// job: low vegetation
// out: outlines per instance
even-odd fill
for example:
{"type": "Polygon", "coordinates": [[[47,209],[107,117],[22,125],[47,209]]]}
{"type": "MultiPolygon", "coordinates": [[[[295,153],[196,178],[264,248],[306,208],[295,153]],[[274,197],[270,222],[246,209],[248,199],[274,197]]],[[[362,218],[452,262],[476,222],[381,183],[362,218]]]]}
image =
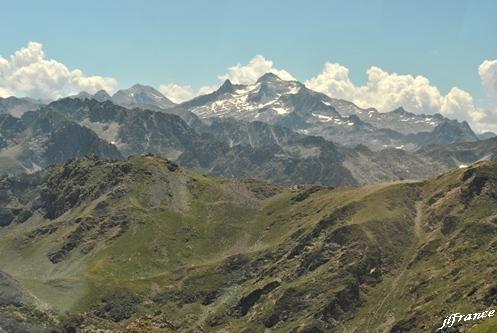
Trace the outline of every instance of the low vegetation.
{"type": "MultiPolygon", "coordinates": [[[[339,187],[300,186],[289,188],[252,180],[237,180],[203,176],[186,170],[167,160],[150,155],[111,162],[92,157],[75,159],[32,175],[0,178],[0,253],[0,327],[5,331],[28,332],[36,331],[93,332],[98,328],[116,332],[259,332],[269,329],[274,332],[431,332],[441,325],[445,316],[455,312],[466,313],[485,310],[497,304],[496,268],[497,228],[497,163],[482,162],[421,182],[400,182],[359,187],[339,187]]],[[[459,326],[459,332],[493,332],[497,324],[492,318],[459,326]]]]}

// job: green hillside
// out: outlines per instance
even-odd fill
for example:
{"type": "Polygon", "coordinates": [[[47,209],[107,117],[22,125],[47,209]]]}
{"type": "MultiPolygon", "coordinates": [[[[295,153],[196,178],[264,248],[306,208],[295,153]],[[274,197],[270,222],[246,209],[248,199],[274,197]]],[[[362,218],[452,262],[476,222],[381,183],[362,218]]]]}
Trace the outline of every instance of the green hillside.
{"type": "MultiPolygon", "coordinates": [[[[0,313],[0,333],[4,322],[18,331],[42,331],[49,328],[63,332],[93,332],[98,328],[119,332],[347,332],[431,332],[441,325],[445,316],[456,312],[467,313],[489,309],[497,304],[496,266],[497,248],[497,162],[483,162],[421,182],[400,182],[360,187],[331,188],[314,186],[281,187],[257,181],[207,177],[187,171],[173,163],[155,156],[142,156],[120,161],[80,158],[32,175],[0,178],[0,278],[0,313]],[[18,290],[18,296],[7,294],[1,290],[18,290]]],[[[460,332],[493,332],[497,320],[486,319],[458,326],[460,332]]]]}

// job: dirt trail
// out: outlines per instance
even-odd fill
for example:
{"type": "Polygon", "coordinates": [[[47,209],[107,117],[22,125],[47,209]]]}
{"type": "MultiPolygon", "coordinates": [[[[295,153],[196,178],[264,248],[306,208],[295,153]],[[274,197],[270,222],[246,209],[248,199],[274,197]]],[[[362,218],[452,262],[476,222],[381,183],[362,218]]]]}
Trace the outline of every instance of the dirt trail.
{"type": "MultiPolygon", "coordinates": [[[[373,313],[368,321],[367,332],[370,332],[371,325],[377,318],[386,302],[392,297],[397,290],[398,285],[400,280],[404,277],[407,270],[410,262],[415,258],[417,254],[416,250],[421,242],[423,235],[422,223],[423,221],[423,205],[421,201],[417,201],[415,206],[416,210],[416,214],[414,220],[414,232],[416,237],[415,241],[407,253],[402,263],[400,270],[395,278],[392,282],[390,286],[389,291],[381,301],[378,306],[375,312],[373,313]]],[[[391,327],[383,327],[383,330],[377,330],[377,332],[381,332],[385,333],[390,331],[391,327]]],[[[396,320],[392,320],[393,315],[390,314],[389,318],[389,322],[393,325],[396,320]]],[[[389,313],[384,313],[387,315],[389,313]]]]}
{"type": "Polygon", "coordinates": [[[416,213],[414,229],[415,229],[415,234],[417,238],[418,242],[423,238],[423,234],[424,234],[422,226],[423,220],[423,205],[421,201],[420,201],[416,203],[416,213]]]}

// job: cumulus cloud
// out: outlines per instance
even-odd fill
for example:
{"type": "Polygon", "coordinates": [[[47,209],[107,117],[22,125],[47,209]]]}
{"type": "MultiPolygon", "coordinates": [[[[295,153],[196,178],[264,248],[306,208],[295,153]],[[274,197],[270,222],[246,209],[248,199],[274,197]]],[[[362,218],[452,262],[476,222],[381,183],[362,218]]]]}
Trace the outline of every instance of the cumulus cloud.
{"type": "Polygon", "coordinates": [[[366,84],[362,86],[355,85],[349,78],[349,69],[337,63],[326,63],[322,72],[316,76],[304,82],[309,88],[326,94],[332,97],[349,100],[364,108],[369,107],[374,107],[381,111],[389,111],[402,106],[413,112],[424,113],[434,113],[440,110],[442,100],[440,93],[436,87],[430,84],[429,80],[423,76],[401,75],[394,73],[389,73],[376,66],[371,67],[367,72],[368,79],[366,84]]]}
{"type": "MultiPolygon", "coordinates": [[[[468,121],[479,130],[497,130],[497,60],[484,60],[478,69],[483,87],[492,101],[490,107],[486,109],[478,107],[470,93],[454,86],[445,96],[425,76],[417,75],[390,73],[376,66],[370,67],[367,71],[367,82],[363,85],[357,85],[351,82],[349,69],[341,64],[328,62],[324,66],[322,72],[304,82],[309,88],[326,94],[332,97],[349,100],[364,108],[373,107],[384,113],[401,106],[414,113],[434,113],[439,112],[448,117],[468,121]]],[[[6,97],[16,94],[27,95],[31,97],[45,99],[54,99],[74,94],[84,90],[92,94],[101,89],[111,92],[115,91],[117,83],[113,78],[98,76],[88,76],[78,69],[68,69],[63,63],[47,58],[42,44],[30,41],[27,45],[8,57],[0,57],[0,97],[6,97]]],[[[273,73],[285,80],[296,80],[287,70],[275,68],[273,62],[261,55],[257,55],[244,65],[239,63],[229,68],[225,74],[217,76],[219,80],[229,80],[236,84],[252,84],[265,73],[273,73]]],[[[172,83],[160,85],[159,90],[177,104],[201,95],[214,91],[221,83],[215,85],[208,85],[195,89],[191,86],[172,83]]]]}
{"type": "Polygon", "coordinates": [[[0,88],[0,97],[4,97],[2,98],[8,97],[14,95],[10,91],[1,87],[0,88]]]}
{"type": "Polygon", "coordinates": [[[180,85],[171,83],[167,84],[160,85],[159,90],[160,92],[171,100],[176,103],[180,103],[191,99],[197,96],[210,93],[219,87],[215,85],[209,85],[200,87],[196,92],[190,85],[180,85]]]}
{"type": "Polygon", "coordinates": [[[481,63],[478,69],[481,81],[484,88],[487,94],[490,99],[490,104],[486,110],[485,109],[484,115],[475,126],[481,130],[488,130],[492,131],[497,132],[497,59],[495,60],[486,60],[481,63]]]}
{"type": "Polygon", "coordinates": [[[29,42],[27,46],[17,51],[7,59],[0,56],[0,95],[25,94],[31,97],[46,99],[54,99],[73,94],[83,90],[90,93],[94,93],[101,89],[111,92],[115,90],[117,83],[115,79],[106,77],[96,76],[85,76],[82,71],[78,69],[70,70],[63,64],[55,60],[47,58],[43,50],[42,44],[34,42],[29,42]]]}
{"type": "MultiPolygon", "coordinates": [[[[485,60],[479,67],[479,72],[483,86],[490,97],[496,101],[491,109],[485,109],[478,107],[470,93],[457,87],[453,87],[445,95],[425,77],[421,75],[390,73],[377,66],[370,67],[367,71],[367,82],[363,85],[355,85],[350,78],[350,70],[341,64],[328,62],[324,65],[323,71],[305,82],[306,86],[312,89],[326,94],[332,97],[351,101],[363,108],[373,107],[382,112],[387,112],[402,106],[410,112],[427,114],[440,113],[450,118],[467,121],[477,130],[490,130],[497,131],[497,60],[485,60]]],[[[252,84],[262,75],[269,72],[273,73],[285,80],[295,80],[293,76],[286,70],[275,68],[272,61],[261,55],[257,55],[244,65],[240,64],[229,67],[227,73],[217,76],[221,80],[228,79],[237,84],[252,84]]],[[[165,84],[160,86],[161,92],[176,102],[181,102],[215,90],[217,86],[207,86],[197,90],[188,85],[165,84]]]]}
{"type": "Polygon", "coordinates": [[[305,82],[306,86],[312,89],[329,95],[339,99],[353,100],[357,87],[351,82],[349,76],[349,69],[337,63],[331,63],[327,62],[324,67],[321,73],[305,82]]]}
{"type": "MultiPolygon", "coordinates": [[[[261,55],[257,55],[250,60],[248,64],[242,66],[240,63],[228,68],[228,72],[218,76],[218,79],[223,81],[228,79],[235,84],[253,84],[263,75],[267,73],[272,73],[284,80],[296,80],[288,71],[274,68],[272,61],[267,59],[261,55]]],[[[207,94],[217,89],[220,85],[206,85],[196,90],[189,85],[180,85],[173,83],[161,84],[158,90],[174,102],[178,103],[189,100],[197,96],[207,94]]]]}
{"type": "Polygon", "coordinates": [[[237,65],[233,66],[228,69],[228,73],[218,76],[219,80],[224,80],[229,79],[232,83],[239,84],[251,84],[257,81],[257,79],[266,73],[272,73],[284,80],[294,80],[294,77],[290,73],[285,70],[280,70],[273,67],[273,61],[266,59],[261,55],[257,55],[246,65],[241,65],[239,62],[237,65]]]}
{"type": "Polygon", "coordinates": [[[450,90],[448,94],[442,98],[442,105],[441,109],[446,117],[469,121],[474,124],[478,124],[486,117],[486,113],[481,109],[476,107],[472,96],[467,92],[456,87],[455,87],[450,90]]]}
{"type": "Polygon", "coordinates": [[[485,60],[479,67],[479,74],[484,88],[489,96],[493,98],[497,103],[497,60],[485,60]]]}
{"type": "Polygon", "coordinates": [[[431,83],[428,78],[420,75],[416,76],[405,74],[390,73],[378,67],[373,66],[367,70],[367,82],[363,85],[356,85],[350,80],[348,68],[336,63],[326,63],[321,73],[305,82],[309,88],[326,94],[331,97],[349,100],[364,108],[373,107],[382,112],[386,112],[402,106],[407,110],[416,113],[441,113],[449,117],[477,123],[485,118],[485,112],[476,106],[472,96],[467,92],[454,86],[446,95],[441,94],[438,88],[431,83]]]}
{"type": "Polygon", "coordinates": [[[180,85],[172,83],[170,84],[163,84],[159,86],[159,91],[173,102],[178,103],[191,99],[196,95],[193,89],[190,85],[180,85]]]}

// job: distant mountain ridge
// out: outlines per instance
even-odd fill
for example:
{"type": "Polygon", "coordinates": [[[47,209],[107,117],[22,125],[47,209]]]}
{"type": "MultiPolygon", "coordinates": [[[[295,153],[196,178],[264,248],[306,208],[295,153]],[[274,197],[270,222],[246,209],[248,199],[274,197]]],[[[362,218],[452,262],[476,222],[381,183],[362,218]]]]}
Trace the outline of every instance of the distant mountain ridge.
{"type": "MultiPolygon", "coordinates": [[[[99,102],[111,101],[115,104],[128,108],[138,108],[159,111],[175,107],[177,105],[151,86],[136,84],[127,89],[121,89],[111,96],[106,90],[100,90],[93,94],[83,91],[75,95],[69,96],[70,98],[85,99],[93,99],[99,102]]],[[[21,98],[12,96],[5,98],[0,98],[0,114],[9,114],[18,118],[28,111],[34,111],[45,105],[49,104],[52,101],[45,101],[37,100],[25,97],[21,98]]],[[[63,97],[63,99],[68,97],[63,97]]]]}
{"type": "Polygon", "coordinates": [[[43,102],[29,98],[19,98],[12,96],[5,98],[0,97],[0,114],[9,114],[15,117],[19,117],[23,114],[28,111],[34,111],[44,104],[43,102]]]}
{"type": "Polygon", "coordinates": [[[137,85],[111,96],[103,90],[91,95],[84,92],[70,98],[61,99],[44,106],[38,106],[38,111],[24,113],[20,118],[3,116],[0,131],[0,173],[32,172],[54,163],[60,163],[72,157],[94,154],[106,158],[120,158],[132,155],[149,154],[159,155],[206,174],[229,177],[261,179],[287,185],[305,183],[337,186],[375,183],[403,179],[419,179],[483,159],[494,159],[497,139],[479,141],[467,123],[448,119],[440,115],[415,115],[400,108],[388,113],[381,113],[373,109],[362,109],[347,101],[334,99],[313,91],[296,81],[283,81],[273,74],[265,74],[253,85],[232,84],[228,79],[217,91],[168,108],[146,107],[152,101],[165,101],[153,88],[137,85]],[[30,130],[29,124],[48,117],[57,117],[66,130],[54,129],[58,134],[30,130]],[[49,147],[58,147],[65,152],[55,156],[47,150],[50,137],[59,142],[49,147]],[[87,139],[75,141],[70,129],[87,139]],[[113,101],[116,95],[121,97],[122,106],[113,101]],[[135,107],[139,103],[146,106],[135,107]],[[75,148],[70,150],[70,142],[75,148]]]}
{"type": "Polygon", "coordinates": [[[83,91],[76,95],[71,97],[83,99],[94,99],[100,102],[111,101],[115,104],[128,108],[138,108],[154,110],[161,110],[170,108],[175,106],[176,104],[152,87],[140,84],[136,84],[127,89],[123,89],[119,90],[111,96],[104,90],[99,90],[93,95],[83,91]]]}
{"type": "Polygon", "coordinates": [[[324,137],[326,139],[349,146],[363,144],[374,150],[380,150],[386,148],[397,148],[413,151],[426,144],[438,144],[477,141],[478,138],[467,123],[449,120],[439,114],[431,115],[417,115],[400,108],[390,112],[382,113],[372,108],[363,109],[348,101],[335,99],[309,89],[299,82],[282,80],[272,73],[268,73],[259,78],[256,83],[247,85],[233,84],[228,80],[217,90],[209,94],[197,97],[180,105],[203,119],[214,117],[230,117],[245,121],[262,121],[270,124],[281,125],[304,134],[324,137]]]}
{"type": "Polygon", "coordinates": [[[25,172],[31,173],[52,165],[64,162],[71,158],[88,155],[94,155],[105,158],[118,159],[123,157],[115,146],[101,139],[91,130],[67,119],[62,115],[49,110],[25,112],[21,118],[17,118],[10,115],[0,115],[0,174],[25,172]]]}
{"type": "MultiPolygon", "coordinates": [[[[391,148],[376,152],[363,145],[352,148],[336,144],[321,137],[302,134],[280,125],[273,125],[263,122],[246,122],[230,118],[210,118],[200,121],[193,115],[190,119],[180,106],[159,112],[139,109],[129,109],[116,105],[110,101],[100,102],[93,99],[65,98],[52,103],[34,112],[28,112],[19,119],[5,116],[0,129],[0,173],[31,172],[40,167],[72,157],[91,153],[104,157],[116,158],[150,153],[166,157],[188,167],[207,174],[241,178],[256,178],[283,184],[293,184],[308,183],[337,186],[373,183],[403,179],[418,179],[482,159],[492,159],[495,155],[497,139],[449,145],[438,145],[412,152],[391,148]],[[96,139],[76,141],[73,153],[61,156],[56,160],[44,154],[48,132],[27,132],[24,124],[48,117],[53,117],[78,130],[83,130],[96,139]],[[25,154],[19,155],[19,151],[31,151],[36,147],[41,154],[25,154]],[[97,147],[112,147],[112,150],[93,150],[90,145],[97,147]]],[[[70,131],[64,131],[69,137],[57,136],[60,142],[70,142],[70,131]]]]}
{"type": "Polygon", "coordinates": [[[140,84],[136,84],[131,87],[127,89],[123,90],[118,90],[112,97],[112,101],[117,104],[126,107],[130,108],[136,107],[148,109],[166,109],[174,106],[176,104],[170,100],[155,89],[149,86],[145,86],[140,84]]]}
{"type": "MultiPolygon", "coordinates": [[[[100,102],[109,101],[129,109],[138,108],[177,114],[191,125],[212,117],[233,118],[244,121],[261,121],[273,125],[280,125],[303,134],[317,136],[351,147],[361,144],[377,151],[387,148],[395,148],[413,151],[428,144],[445,144],[474,141],[493,137],[493,132],[476,135],[467,123],[448,119],[439,114],[429,115],[420,115],[409,112],[401,107],[390,112],[382,113],[373,108],[363,109],[348,101],[332,98],[307,88],[304,84],[297,81],[286,81],[271,73],[266,73],[253,84],[234,84],[227,79],[215,92],[194,98],[178,105],[174,103],[154,88],[137,83],[128,89],[121,89],[111,96],[103,89],[93,94],[83,92],[70,97],[82,99],[94,99],[100,102]]],[[[25,111],[38,109],[42,104],[31,100],[10,98],[10,102],[0,100],[0,113],[9,113],[18,117],[25,111]]]]}

